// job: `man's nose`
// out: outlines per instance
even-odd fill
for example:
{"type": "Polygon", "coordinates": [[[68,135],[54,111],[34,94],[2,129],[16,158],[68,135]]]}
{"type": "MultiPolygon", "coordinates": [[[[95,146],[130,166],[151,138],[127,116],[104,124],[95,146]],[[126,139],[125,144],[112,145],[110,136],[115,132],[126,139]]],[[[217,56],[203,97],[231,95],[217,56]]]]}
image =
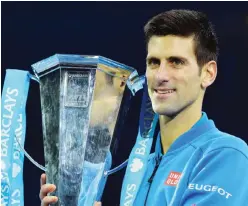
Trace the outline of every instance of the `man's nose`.
{"type": "Polygon", "coordinates": [[[167,65],[166,66],[165,62],[161,62],[161,63],[157,71],[156,72],[155,77],[157,81],[161,82],[165,82],[169,81],[169,69],[167,65]]]}

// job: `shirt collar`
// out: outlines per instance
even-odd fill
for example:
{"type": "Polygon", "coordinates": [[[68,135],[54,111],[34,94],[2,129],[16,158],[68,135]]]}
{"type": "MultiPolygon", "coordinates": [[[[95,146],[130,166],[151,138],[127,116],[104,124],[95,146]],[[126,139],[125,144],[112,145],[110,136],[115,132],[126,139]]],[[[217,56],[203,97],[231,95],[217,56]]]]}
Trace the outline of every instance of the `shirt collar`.
{"type": "MultiPolygon", "coordinates": [[[[206,113],[202,111],[202,115],[200,119],[186,132],[177,138],[172,144],[167,152],[168,153],[169,153],[183,146],[192,141],[202,134],[206,132],[215,127],[215,125],[213,121],[209,119],[208,118],[206,113]]],[[[161,139],[160,132],[159,132],[156,143],[156,147],[155,151],[157,155],[162,155],[161,143],[161,139]]]]}

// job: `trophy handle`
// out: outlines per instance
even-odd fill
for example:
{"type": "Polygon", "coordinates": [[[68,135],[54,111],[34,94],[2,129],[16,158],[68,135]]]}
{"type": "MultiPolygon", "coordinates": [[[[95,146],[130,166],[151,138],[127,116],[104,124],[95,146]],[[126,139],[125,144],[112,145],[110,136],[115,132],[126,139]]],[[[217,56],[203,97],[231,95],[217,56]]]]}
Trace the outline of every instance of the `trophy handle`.
{"type": "Polygon", "coordinates": [[[145,83],[146,78],[145,75],[139,76],[137,71],[135,70],[136,71],[132,72],[127,81],[127,85],[131,92],[133,96],[140,90],[143,89],[143,86],[145,83]]]}
{"type": "MultiPolygon", "coordinates": [[[[45,172],[46,172],[46,168],[34,160],[26,151],[19,141],[16,135],[15,134],[15,138],[19,146],[23,152],[26,157],[37,167],[45,172]]],[[[37,74],[33,75],[29,73],[29,77],[39,83],[40,83],[38,76],[36,75],[37,74]]]]}
{"type": "Polygon", "coordinates": [[[46,168],[34,160],[26,151],[19,141],[16,135],[15,134],[15,138],[19,146],[24,153],[25,156],[37,167],[45,172],[46,172],[46,168]]]}
{"type": "Polygon", "coordinates": [[[33,75],[29,73],[29,77],[39,83],[40,83],[39,78],[35,72],[35,75],[33,75]]]}
{"type": "Polygon", "coordinates": [[[117,172],[127,166],[128,162],[128,158],[127,160],[114,168],[110,170],[106,171],[104,171],[104,175],[105,177],[117,172]]]}

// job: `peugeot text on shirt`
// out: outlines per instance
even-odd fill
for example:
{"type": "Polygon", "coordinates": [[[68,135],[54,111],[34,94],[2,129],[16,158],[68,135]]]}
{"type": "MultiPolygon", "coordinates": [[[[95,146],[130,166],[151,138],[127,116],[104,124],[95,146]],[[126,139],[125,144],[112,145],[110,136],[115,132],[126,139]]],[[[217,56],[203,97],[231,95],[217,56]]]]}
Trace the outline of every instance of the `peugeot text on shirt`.
{"type": "Polygon", "coordinates": [[[198,184],[190,183],[188,187],[188,189],[202,191],[202,190],[208,192],[217,192],[221,195],[227,199],[232,196],[231,194],[226,191],[222,188],[221,187],[208,185],[198,184]]]}

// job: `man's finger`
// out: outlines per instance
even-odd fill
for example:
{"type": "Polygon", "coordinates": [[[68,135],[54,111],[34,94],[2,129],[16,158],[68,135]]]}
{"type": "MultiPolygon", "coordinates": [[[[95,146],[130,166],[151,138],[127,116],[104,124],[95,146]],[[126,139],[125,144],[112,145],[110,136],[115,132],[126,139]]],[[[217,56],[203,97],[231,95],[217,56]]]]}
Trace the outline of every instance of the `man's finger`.
{"type": "Polygon", "coordinates": [[[41,186],[40,195],[39,195],[41,200],[47,196],[47,194],[53,192],[56,188],[56,186],[52,184],[46,184],[41,186]]]}
{"type": "Polygon", "coordinates": [[[55,196],[48,196],[44,197],[41,203],[41,206],[49,206],[49,204],[56,203],[58,200],[59,199],[55,196]]]}
{"type": "Polygon", "coordinates": [[[96,202],[95,201],[94,206],[101,206],[102,205],[101,202],[96,202]]]}
{"type": "Polygon", "coordinates": [[[46,174],[44,172],[41,176],[40,181],[40,186],[44,185],[46,182],[46,174]]]}

